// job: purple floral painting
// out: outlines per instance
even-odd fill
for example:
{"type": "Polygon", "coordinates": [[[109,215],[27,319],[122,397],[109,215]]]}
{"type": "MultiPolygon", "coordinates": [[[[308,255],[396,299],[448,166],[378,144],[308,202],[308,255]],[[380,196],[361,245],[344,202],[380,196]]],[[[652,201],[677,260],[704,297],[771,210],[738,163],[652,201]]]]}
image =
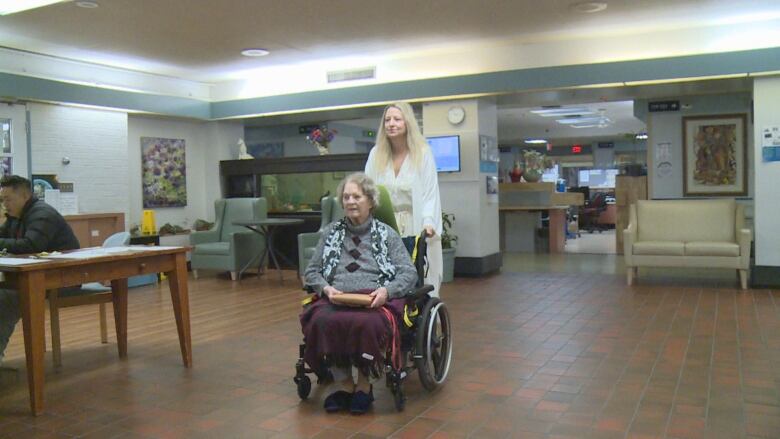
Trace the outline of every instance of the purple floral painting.
{"type": "Polygon", "coordinates": [[[144,208],[165,207],[181,207],[187,205],[186,178],[185,147],[185,139],[172,139],[148,137],[141,137],[143,205],[144,208]]]}

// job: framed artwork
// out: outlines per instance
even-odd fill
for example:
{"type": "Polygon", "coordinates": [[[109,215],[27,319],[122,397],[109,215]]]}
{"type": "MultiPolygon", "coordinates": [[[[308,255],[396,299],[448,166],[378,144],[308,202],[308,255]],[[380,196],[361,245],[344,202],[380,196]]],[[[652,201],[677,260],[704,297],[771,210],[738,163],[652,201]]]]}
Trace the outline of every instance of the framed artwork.
{"type": "Polygon", "coordinates": [[[144,208],[167,207],[182,207],[187,205],[185,140],[150,137],[141,137],[142,167],[142,195],[144,208]]]}
{"type": "Polygon", "coordinates": [[[5,154],[9,154],[12,152],[11,145],[11,141],[12,137],[11,132],[11,119],[3,118],[5,119],[0,119],[0,153],[5,154]]]}
{"type": "Polygon", "coordinates": [[[731,114],[729,115],[697,116],[683,117],[683,196],[736,196],[747,195],[747,138],[745,114],[731,114]]]}
{"type": "Polygon", "coordinates": [[[33,191],[35,196],[40,199],[44,199],[46,189],[59,189],[59,183],[56,174],[33,174],[32,177],[33,191]]]}
{"type": "Polygon", "coordinates": [[[12,157],[6,157],[0,157],[0,177],[13,174],[12,161],[12,157]]]}
{"type": "Polygon", "coordinates": [[[276,158],[284,156],[284,142],[268,142],[266,143],[248,144],[248,153],[257,159],[268,158],[276,158]]]}

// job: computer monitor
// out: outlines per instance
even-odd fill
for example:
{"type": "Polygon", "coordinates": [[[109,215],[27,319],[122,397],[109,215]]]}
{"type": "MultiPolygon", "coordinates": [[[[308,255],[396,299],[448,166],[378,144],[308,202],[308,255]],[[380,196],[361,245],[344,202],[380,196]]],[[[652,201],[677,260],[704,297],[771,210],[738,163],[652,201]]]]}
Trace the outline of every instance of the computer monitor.
{"type": "Polygon", "coordinates": [[[460,157],[460,142],[458,134],[449,136],[444,136],[426,137],[432,152],[438,172],[460,172],[461,168],[460,157]]]}
{"type": "Polygon", "coordinates": [[[588,186],[591,188],[614,188],[615,186],[616,177],[619,171],[616,169],[588,169],[579,171],[579,186],[588,186]]]}

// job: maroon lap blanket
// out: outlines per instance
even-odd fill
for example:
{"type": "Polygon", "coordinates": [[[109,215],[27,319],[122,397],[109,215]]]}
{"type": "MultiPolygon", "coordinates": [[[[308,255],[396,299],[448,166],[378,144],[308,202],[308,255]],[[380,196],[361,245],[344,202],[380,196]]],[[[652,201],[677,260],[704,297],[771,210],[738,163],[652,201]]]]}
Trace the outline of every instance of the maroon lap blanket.
{"type": "MultiPolygon", "coordinates": [[[[378,377],[383,373],[384,359],[393,335],[392,326],[385,314],[380,309],[352,307],[332,304],[325,296],[308,305],[303,311],[300,318],[306,346],[304,361],[319,374],[331,366],[342,367],[356,366],[365,376],[378,377]]],[[[396,318],[403,315],[405,299],[393,299],[385,305],[396,318]]],[[[368,294],[371,290],[353,292],[368,294]]]]}

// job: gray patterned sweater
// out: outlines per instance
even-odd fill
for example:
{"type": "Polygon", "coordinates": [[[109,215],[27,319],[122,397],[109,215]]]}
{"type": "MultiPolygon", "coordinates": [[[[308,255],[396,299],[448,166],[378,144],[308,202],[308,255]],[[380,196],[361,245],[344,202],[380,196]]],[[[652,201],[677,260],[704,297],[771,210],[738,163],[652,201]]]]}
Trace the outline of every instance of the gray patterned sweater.
{"type": "MultiPolygon", "coordinates": [[[[324,288],[329,285],[343,292],[349,292],[361,290],[373,290],[379,287],[378,280],[381,272],[372,252],[370,229],[372,218],[364,223],[356,226],[347,221],[347,229],[338,264],[331,279],[325,279],[322,274],[323,253],[325,241],[332,231],[333,223],[325,228],[309,264],[304,273],[305,284],[321,295],[324,288]]],[[[410,257],[399,235],[383,223],[379,225],[388,228],[388,258],[396,269],[396,276],[386,286],[389,299],[401,297],[413,288],[417,280],[417,274],[410,257]]]]}

